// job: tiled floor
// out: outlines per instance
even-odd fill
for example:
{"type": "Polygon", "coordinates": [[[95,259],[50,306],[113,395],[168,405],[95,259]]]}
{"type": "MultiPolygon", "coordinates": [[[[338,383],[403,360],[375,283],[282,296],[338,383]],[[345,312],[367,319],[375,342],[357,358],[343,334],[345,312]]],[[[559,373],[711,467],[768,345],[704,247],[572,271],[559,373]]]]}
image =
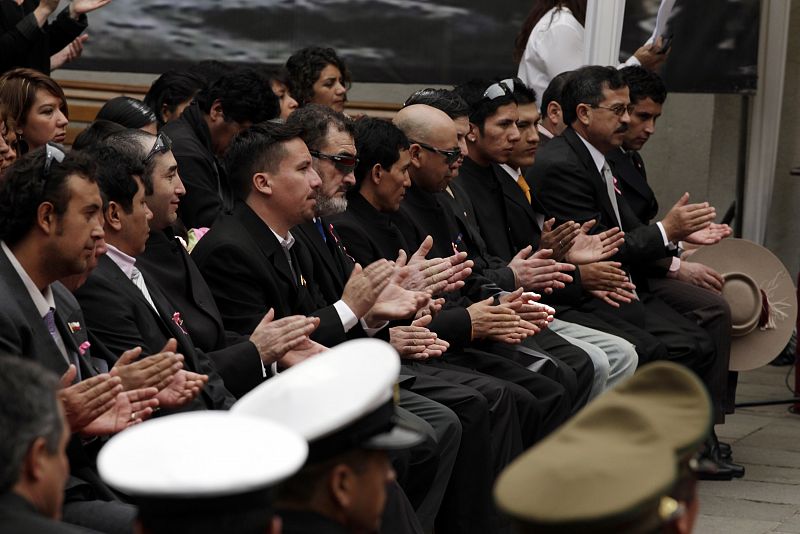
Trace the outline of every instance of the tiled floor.
{"type": "MultiPolygon", "coordinates": [[[[791,414],[786,405],[738,409],[734,416],[729,416],[725,425],[716,427],[721,440],[732,443],[736,462],[745,465],[747,470],[744,478],[728,482],[702,482],[700,486],[700,504],[701,514],[695,529],[695,534],[733,534],[800,533],[800,415],[791,414]]],[[[737,402],[788,398],[793,396],[784,384],[789,367],[768,367],[740,374],[737,402]]],[[[789,377],[790,384],[794,385],[794,368],[789,377]]]]}

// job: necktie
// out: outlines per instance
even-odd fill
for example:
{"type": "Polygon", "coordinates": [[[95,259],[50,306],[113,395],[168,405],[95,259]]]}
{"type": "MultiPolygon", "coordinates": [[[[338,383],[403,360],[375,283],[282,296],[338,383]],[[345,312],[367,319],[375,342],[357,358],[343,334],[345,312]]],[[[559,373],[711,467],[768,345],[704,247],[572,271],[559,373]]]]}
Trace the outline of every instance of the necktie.
{"type": "Polygon", "coordinates": [[[521,173],[517,179],[517,183],[520,188],[523,192],[529,204],[531,203],[532,199],[529,186],[526,180],[521,173]]]}
{"type": "Polygon", "coordinates": [[[323,240],[327,243],[327,236],[323,226],[320,218],[314,218],[314,223],[323,240]]]}
{"type": "Polygon", "coordinates": [[[622,229],[621,220],[616,195],[614,188],[614,178],[607,162],[605,162],[602,169],[603,175],[603,179],[606,186],[608,196],[613,208],[617,223],[620,229],[622,229]]]}
{"type": "Polygon", "coordinates": [[[141,272],[134,266],[131,273],[131,280],[134,284],[142,293],[145,298],[152,308],[157,311],[157,310],[150,294],[147,288],[141,272]]]}
{"type": "Polygon", "coordinates": [[[74,364],[77,372],[76,378],[76,382],[81,380],[81,374],[79,362],[77,359],[77,355],[71,354],[66,348],[59,334],[55,320],[55,309],[51,307],[43,318],[44,321],[49,333],[64,356],[68,364],[74,364]]]}

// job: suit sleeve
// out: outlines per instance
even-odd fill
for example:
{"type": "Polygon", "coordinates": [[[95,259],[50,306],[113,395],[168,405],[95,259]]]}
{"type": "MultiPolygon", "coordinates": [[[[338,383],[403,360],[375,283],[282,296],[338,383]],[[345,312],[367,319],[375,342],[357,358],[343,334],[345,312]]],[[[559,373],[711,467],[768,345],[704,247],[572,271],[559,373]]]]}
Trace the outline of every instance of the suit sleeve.
{"type": "Polygon", "coordinates": [[[264,378],[259,354],[255,346],[247,337],[239,336],[240,341],[230,344],[224,348],[206,353],[213,362],[217,370],[222,377],[226,388],[236,397],[240,397],[260,384],[264,378]]]}
{"type": "Polygon", "coordinates": [[[49,50],[50,55],[57,53],[69,44],[84,31],[88,28],[87,16],[84,14],[80,15],[77,20],[69,16],[69,8],[65,8],[59,14],[55,21],[46,27],[45,31],[47,32],[49,39],[49,50]]]}

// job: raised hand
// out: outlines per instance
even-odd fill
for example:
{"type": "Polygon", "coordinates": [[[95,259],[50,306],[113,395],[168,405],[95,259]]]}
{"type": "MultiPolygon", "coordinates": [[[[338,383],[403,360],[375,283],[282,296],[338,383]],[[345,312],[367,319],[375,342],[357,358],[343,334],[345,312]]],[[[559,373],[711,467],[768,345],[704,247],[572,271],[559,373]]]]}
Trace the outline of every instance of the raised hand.
{"type": "Polygon", "coordinates": [[[416,320],[409,326],[392,327],[389,331],[390,337],[390,343],[398,352],[401,358],[420,361],[425,360],[433,356],[440,356],[450,345],[443,340],[439,340],[437,334],[430,331],[426,326],[430,324],[431,316],[426,316],[416,320]]]}
{"type": "Polygon", "coordinates": [[[156,398],[158,390],[153,387],[122,392],[118,394],[112,407],[87,425],[79,430],[83,436],[108,436],[119,432],[132,425],[140,423],[148,419],[159,404],[156,398]]]}
{"type": "Polygon", "coordinates": [[[555,312],[554,308],[538,302],[541,296],[535,293],[529,292],[523,292],[522,287],[513,292],[505,294],[499,298],[500,302],[509,306],[524,321],[531,325],[530,330],[534,333],[538,333],[542,329],[547,327],[553,320],[555,312]]]}
{"type": "Polygon", "coordinates": [[[160,390],[164,388],[173,380],[174,376],[183,366],[183,355],[175,352],[177,348],[177,341],[171,337],[159,353],[140,359],[142,351],[140,347],[136,347],[123,353],[110,371],[110,376],[119,376],[122,382],[123,388],[127,391],[150,387],[154,387],[160,390]]]}
{"type": "Polygon", "coordinates": [[[594,235],[589,235],[589,231],[595,224],[595,220],[589,220],[581,226],[581,230],[575,239],[572,247],[566,255],[566,261],[578,265],[587,264],[604,260],[609,258],[616,254],[624,242],[624,233],[617,227],[605,231],[594,235]]]}
{"type": "Polygon", "coordinates": [[[625,271],[621,269],[621,263],[617,262],[609,262],[598,262],[579,266],[581,277],[581,283],[584,289],[591,291],[595,290],[606,291],[614,291],[619,288],[631,291],[636,288],[630,281],[625,271]]]}
{"type": "Polygon", "coordinates": [[[572,277],[564,272],[574,271],[575,266],[567,263],[560,263],[550,258],[552,251],[548,249],[541,249],[531,256],[532,247],[528,246],[517,253],[508,265],[514,273],[518,285],[527,289],[550,292],[554,289],[563,288],[565,284],[572,281],[572,277]]]}
{"type": "Polygon", "coordinates": [[[706,202],[694,204],[688,204],[689,193],[684,193],[661,221],[666,234],[669,241],[674,242],[685,239],[690,235],[709,226],[716,216],[716,210],[706,202]]]}
{"type": "Polygon", "coordinates": [[[288,368],[309,358],[328,350],[328,348],[309,339],[307,339],[299,345],[286,353],[278,362],[278,367],[282,369],[288,368]]]}
{"type": "Polygon", "coordinates": [[[565,222],[554,229],[553,228],[556,219],[552,218],[544,221],[539,245],[539,249],[550,249],[552,252],[552,258],[557,261],[563,260],[572,247],[575,239],[580,231],[580,225],[572,221],[565,222]]]}
{"type": "Polygon", "coordinates": [[[393,274],[394,266],[388,261],[384,259],[372,263],[364,269],[357,263],[343,290],[342,300],[353,312],[357,318],[362,318],[371,309],[382,292],[389,282],[393,274]]]}
{"type": "Polygon", "coordinates": [[[249,339],[255,346],[258,351],[262,361],[267,366],[280,359],[289,351],[303,343],[318,326],[320,321],[318,317],[307,317],[299,315],[285,317],[274,321],[274,309],[270,309],[251,335],[249,339]]]}
{"type": "Polygon", "coordinates": [[[396,283],[392,282],[385,286],[383,290],[368,313],[364,316],[364,320],[371,325],[390,320],[397,320],[410,318],[415,316],[418,311],[429,303],[431,299],[430,294],[426,292],[412,291],[405,289],[396,283]]]}
{"type": "Polygon", "coordinates": [[[51,71],[57,70],[65,64],[70,62],[80,57],[83,51],[83,46],[85,42],[90,36],[87,34],[83,34],[74,39],[71,43],[58,52],[52,55],[50,59],[50,67],[51,71]]]}
{"type": "Polygon", "coordinates": [[[75,365],[71,365],[61,378],[61,388],[58,392],[58,397],[62,404],[66,418],[73,432],[79,431],[114,406],[117,395],[123,391],[123,386],[119,377],[113,377],[106,373],[95,376],[71,385],[77,374],[75,365]]]}
{"type": "Polygon", "coordinates": [[[73,0],[70,6],[70,14],[76,18],[79,16],[101,8],[111,3],[111,0],[73,0]]]}
{"type": "Polygon", "coordinates": [[[170,384],[165,388],[159,391],[156,396],[162,408],[179,408],[191,402],[198,396],[208,380],[208,376],[184,370],[180,370],[175,376],[170,384]]]}
{"type": "Polygon", "coordinates": [[[723,239],[729,237],[733,232],[731,227],[726,224],[709,223],[709,226],[701,230],[696,231],[684,238],[685,241],[694,245],[712,245],[717,243],[723,239]]]}
{"type": "Polygon", "coordinates": [[[487,299],[470,305],[467,309],[472,323],[473,339],[481,339],[493,336],[501,336],[509,334],[516,334],[521,320],[517,314],[507,305],[494,305],[494,299],[491,297],[487,299]]]}
{"type": "Polygon", "coordinates": [[[436,315],[441,309],[445,302],[445,300],[442,296],[441,298],[432,298],[427,305],[419,309],[415,315],[415,319],[430,315],[432,317],[436,315]]]}

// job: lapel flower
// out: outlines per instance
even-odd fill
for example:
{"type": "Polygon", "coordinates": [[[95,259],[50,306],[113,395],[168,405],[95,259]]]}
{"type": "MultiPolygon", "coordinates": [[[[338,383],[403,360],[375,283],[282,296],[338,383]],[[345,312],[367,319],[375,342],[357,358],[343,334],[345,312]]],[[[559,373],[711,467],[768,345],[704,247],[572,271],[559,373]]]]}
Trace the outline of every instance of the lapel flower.
{"type": "Polygon", "coordinates": [[[616,177],[613,177],[613,179],[614,189],[617,194],[621,196],[622,195],[621,191],[618,187],[618,182],[616,177]]]}
{"type": "Polygon", "coordinates": [[[77,322],[68,322],[68,327],[71,333],[76,333],[81,331],[81,327],[80,323],[76,321],[77,322]]]}
{"type": "Polygon", "coordinates": [[[85,341],[79,345],[78,349],[80,356],[84,356],[87,350],[91,347],[91,343],[89,341],[85,341]]]}
{"type": "Polygon", "coordinates": [[[176,324],[185,335],[188,335],[188,333],[183,327],[184,321],[182,320],[180,312],[175,312],[172,317],[172,321],[176,324]]]}

